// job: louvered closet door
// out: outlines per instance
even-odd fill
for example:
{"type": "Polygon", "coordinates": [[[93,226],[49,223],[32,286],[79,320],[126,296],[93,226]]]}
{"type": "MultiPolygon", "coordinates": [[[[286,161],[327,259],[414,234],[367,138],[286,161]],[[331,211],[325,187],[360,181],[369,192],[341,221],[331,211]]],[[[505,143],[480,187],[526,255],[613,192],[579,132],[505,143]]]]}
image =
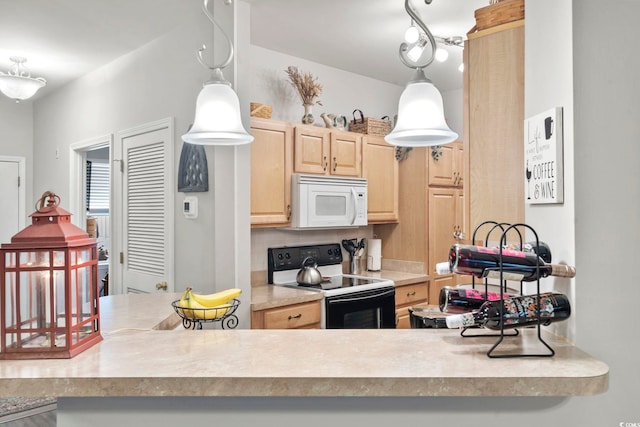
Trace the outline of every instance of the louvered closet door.
{"type": "Polygon", "coordinates": [[[172,199],[169,195],[171,178],[170,131],[165,128],[128,137],[123,140],[124,165],[123,170],[123,187],[125,191],[123,199],[123,220],[124,224],[123,249],[123,289],[124,293],[141,292],[173,292],[172,274],[173,256],[172,252],[173,240],[172,232],[173,228],[172,199]]]}

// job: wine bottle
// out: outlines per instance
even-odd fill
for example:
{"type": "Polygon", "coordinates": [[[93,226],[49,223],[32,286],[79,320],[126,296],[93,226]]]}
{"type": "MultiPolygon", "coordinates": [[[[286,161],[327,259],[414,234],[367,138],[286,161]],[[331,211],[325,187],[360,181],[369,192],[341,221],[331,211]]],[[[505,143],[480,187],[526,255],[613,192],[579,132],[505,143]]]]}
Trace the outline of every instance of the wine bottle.
{"type": "Polygon", "coordinates": [[[526,242],[521,245],[517,244],[511,244],[503,245],[503,249],[509,249],[518,251],[529,252],[535,252],[543,260],[547,263],[552,263],[552,258],[551,251],[549,245],[541,241],[536,242],[526,242]]]}
{"type": "Polygon", "coordinates": [[[502,261],[500,255],[501,249],[479,246],[454,244],[451,248],[448,262],[438,263],[436,267],[437,274],[447,274],[454,273],[473,276],[479,278],[499,278],[502,270],[502,280],[527,281],[534,281],[540,278],[551,276],[566,277],[570,278],[575,276],[575,268],[567,265],[545,263],[535,252],[523,252],[506,249],[502,249],[502,261]]]}
{"type": "Polygon", "coordinates": [[[501,323],[505,329],[536,325],[538,321],[537,316],[539,310],[541,324],[546,326],[550,323],[568,319],[571,313],[571,309],[568,297],[564,294],[549,292],[549,293],[512,297],[503,300],[503,311],[501,315],[500,301],[487,301],[477,310],[472,312],[447,316],[446,321],[448,328],[463,328],[475,326],[481,326],[495,330],[501,330],[501,323]]]}
{"type": "MultiPolygon", "coordinates": [[[[449,313],[463,313],[473,311],[478,309],[487,301],[493,301],[500,300],[500,293],[496,292],[489,292],[479,291],[475,289],[465,288],[456,288],[446,286],[440,289],[439,300],[439,307],[442,312],[449,313]]],[[[502,295],[504,299],[511,297],[512,295],[506,293],[502,295]]]]}

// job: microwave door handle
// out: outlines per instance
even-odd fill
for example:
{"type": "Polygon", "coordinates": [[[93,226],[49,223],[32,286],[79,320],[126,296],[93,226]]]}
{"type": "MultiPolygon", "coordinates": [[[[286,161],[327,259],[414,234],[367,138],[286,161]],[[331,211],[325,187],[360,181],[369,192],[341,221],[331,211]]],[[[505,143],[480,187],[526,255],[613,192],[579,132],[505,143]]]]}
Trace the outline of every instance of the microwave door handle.
{"type": "Polygon", "coordinates": [[[355,189],[352,187],[351,186],[351,190],[353,201],[353,217],[351,223],[351,225],[354,225],[356,221],[357,215],[357,195],[355,189]]]}

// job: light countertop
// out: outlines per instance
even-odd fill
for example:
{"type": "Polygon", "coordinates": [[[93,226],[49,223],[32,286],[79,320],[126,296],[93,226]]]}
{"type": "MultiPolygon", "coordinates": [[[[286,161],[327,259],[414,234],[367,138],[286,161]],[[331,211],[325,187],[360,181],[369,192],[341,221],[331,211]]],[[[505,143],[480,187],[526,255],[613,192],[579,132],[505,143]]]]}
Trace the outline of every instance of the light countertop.
{"type": "MultiPolygon", "coordinates": [[[[101,298],[101,321],[104,340],[71,359],[27,360],[5,360],[0,362],[0,396],[381,396],[560,396],[591,395],[606,392],[608,385],[608,366],[553,335],[546,338],[557,354],[551,358],[490,359],[485,355],[496,338],[462,338],[457,330],[416,329],[400,330],[187,330],[181,329],[161,330],[176,323],[170,303],[178,294],[161,295],[120,295],[101,298]]],[[[511,352],[530,351],[535,344],[535,329],[522,330],[522,337],[505,339],[503,350],[511,352]]]]}

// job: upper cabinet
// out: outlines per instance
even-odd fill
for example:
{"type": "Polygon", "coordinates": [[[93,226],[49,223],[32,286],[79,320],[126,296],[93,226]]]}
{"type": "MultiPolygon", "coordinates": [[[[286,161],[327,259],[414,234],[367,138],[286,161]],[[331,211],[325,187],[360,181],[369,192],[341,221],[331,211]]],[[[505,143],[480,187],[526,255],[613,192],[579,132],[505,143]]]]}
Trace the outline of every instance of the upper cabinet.
{"type": "Polygon", "coordinates": [[[255,138],[251,146],[251,223],[252,227],[269,226],[285,226],[290,224],[291,214],[291,179],[293,160],[293,128],[290,123],[256,118],[251,118],[251,133],[255,138]]]}
{"type": "Polygon", "coordinates": [[[368,178],[368,220],[370,224],[377,224],[398,222],[399,214],[399,167],[395,157],[395,147],[388,144],[380,137],[307,125],[295,125],[287,122],[268,119],[251,118],[251,133],[255,138],[251,146],[251,224],[252,228],[265,227],[286,227],[291,225],[291,174],[298,173],[361,177],[368,178]]]}
{"type": "Polygon", "coordinates": [[[468,190],[470,211],[469,217],[471,229],[484,221],[515,223],[524,222],[524,183],[525,178],[523,138],[524,130],[524,19],[469,34],[464,51],[465,60],[464,99],[465,142],[468,158],[469,172],[466,186],[468,190]]]}
{"type": "Polygon", "coordinates": [[[436,186],[440,186],[463,187],[464,169],[464,156],[463,143],[461,141],[453,143],[430,148],[431,153],[429,167],[429,185],[436,186]]]}
{"type": "Polygon", "coordinates": [[[294,135],[294,173],[304,173],[361,177],[362,173],[362,134],[335,130],[315,126],[301,125],[296,125],[294,135]]]}
{"type": "Polygon", "coordinates": [[[395,147],[387,143],[382,136],[364,136],[363,155],[363,177],[368,179],[368,223],[398,222],[399,198],[399,167],[398,162],[395,158],[395,147]]]}

